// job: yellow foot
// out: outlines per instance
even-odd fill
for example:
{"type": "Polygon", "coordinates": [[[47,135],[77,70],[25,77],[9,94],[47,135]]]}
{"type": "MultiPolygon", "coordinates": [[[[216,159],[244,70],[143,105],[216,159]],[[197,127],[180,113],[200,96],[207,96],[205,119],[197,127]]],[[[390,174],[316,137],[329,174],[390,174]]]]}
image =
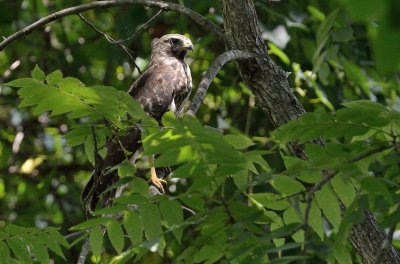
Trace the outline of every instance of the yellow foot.
{"type": "Polygon", "coordinates": [[[165,193],[163,184],[167,185],[167,181],[158,178],[156,172],[154,165],[154,157],[152,156],[150,158],[149,156],[150,170],[151,177],[150,175],[150,180],[154,186],[158,188],[162,193],[165,193]]]}

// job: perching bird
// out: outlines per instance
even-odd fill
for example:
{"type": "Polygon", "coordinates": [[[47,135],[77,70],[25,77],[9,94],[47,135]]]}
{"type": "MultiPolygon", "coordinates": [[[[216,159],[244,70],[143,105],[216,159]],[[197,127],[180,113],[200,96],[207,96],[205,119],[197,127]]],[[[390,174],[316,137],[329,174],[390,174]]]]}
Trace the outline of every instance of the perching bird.
{"type": "MultiPolygon", "coordinates": [[[[177,117],[181,114],[185,103],[188,99],[192,89],[192,80],[190,70],[184,60],[188,52],[193,50],[193,45],[190,39],[182,35],[176,34],[168,34],[152,41],[152,51],[149,65],[145,71],[131,86],[128,92],[132,97],[138,101],[146,113],[160,122],[163,115],[170,109],[177,117]]],[[[96,208],[98,202],[102,193],[104,197],[104,205],[107,205],[109,198],[114,195],[113,191],[103,194],[104,191],[118,180],[118,176],[116,171],[110,171],[110,168],[117,165],[125,159],[126,155],[121,147],[121,145],[135,157],[141,149],[140,136],[140,129],[134,128],[128,131],[128,133],[120,138],[120,142],[116,142],[116,139],[109,139],[107,143],[107,153],[97,173],[93,173],[82,194],[82,201],[89,212],[93,212],[96,208]]],[[[158,178],[154,166],[154,161],[153,156],[149,157],[150,171],[151,176],[150,181],[159,189],[163,192],[163,186],[164,180],[158,178]]]]}

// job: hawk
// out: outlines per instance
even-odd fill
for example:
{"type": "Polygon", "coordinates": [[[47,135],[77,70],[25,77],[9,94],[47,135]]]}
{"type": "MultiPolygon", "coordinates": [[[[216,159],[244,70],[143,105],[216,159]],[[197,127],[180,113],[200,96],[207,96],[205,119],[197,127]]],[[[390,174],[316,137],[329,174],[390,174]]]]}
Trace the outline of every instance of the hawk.
{"type": "MultiPolygon", "coordinates": [[[[168,34],[152,41],[152,50],[149,64],[147,68],[143,73],[131,86],[128,92],[135,100],[137,100],[147,114],[155,119],[160,123],[163,115],[170,109],[177,117],[182,113],[185,103],[188,99],[192,89],[192,80],[189,67],[185,62],[185,58],[188,52],[193,50],[193,45],[190,39],[182,35],[176,34],[168,34]]],[[[109,170],[121,162],[126,158],[125,150],[133,154],[128,157],[132,160],[136,159],[137,155],[141,151],[140,132],[140,128],[134,128],[129,130],[127,134],[121,137],[117,143],[115,139],[109,139],[107,143],[107,153],[105,158],[101,162],[100,169],[93,173],[82,194],[82,200],[87,211],[92,212],[94,211],[101,195],[104,195],[104,206],[109,202],[109,198],[115,195],[115,191],[111,191],[105,194],[102,193],[119,179],[116,170],[109,170]]],[[[163,185],[167,182],[158,178],[154,166],[154,156],[149,157],[150,171],[150,182],[164,193],[163,185]]]]}

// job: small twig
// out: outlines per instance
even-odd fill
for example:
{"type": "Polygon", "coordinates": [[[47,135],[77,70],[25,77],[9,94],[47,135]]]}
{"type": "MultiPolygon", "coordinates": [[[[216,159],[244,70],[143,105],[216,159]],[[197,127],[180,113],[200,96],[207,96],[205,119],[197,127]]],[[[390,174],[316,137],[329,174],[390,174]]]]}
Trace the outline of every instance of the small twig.
{"type": "Polygon", "coordinates": [[[84,229],[86,230],[82,230],[69,234],[64,236],[65,239],[68,240],[72,240],[90,231],[92,229],[84,229]]]}
{"type": "Polygon", "coordinates": [[[129,155],[131,154],[123,145],[117,133],[119,132],[116,132],[116,140],[119,145],[121,148],[124,154],[125,158],[125,159],[129,161],[129,155]]]}
{"type": "Polygon", "coordinates": [[[194,22],[208,31],[214,34],[221,39],[223,39],[223,32],[222,28],[218,26],[203,16],[184,6],[177,4],[154,0],[110,0],[106,1],[95,1],[88,3],[64,9],[46,16],[16,32],[4,39],[0,44],[0,52],[11,43],[28,35],[37,29],[42,27],[50,22],[55,21],[67,16],[98,8],[110,8],[116,6],[121,6],[125,5],[138,4],[149,7],[157,7],[166,10],[174,11],[184,15],[193,20],[194,22]]]}
{"type": "Polygon", "coordinates": [[[107,34],[99,29],[92,23],[88,20],[81,14],[79,13],[78,15],[83,22],[84,22],[96,32],[104,37],[109,43],[118,45],[121,49],[125,51],[126,53],[130,58],[136,69],[138,70],[139,74],[143,74],[142,73],[140,69],[137,64],[136,65],[135,59],[133,56],[133,51],[130,50],[124,45],[118,41],[111,37],[107,34]]]}
{"type": "Polygon", "coordinates": [[[84,245],[83,245],[78,259],[77,264],[84,264],[88,254],[90,251],[90,244],[89,239],[86,239],[84,245]]]}
{"type": "MultiPolygon", "coordinates": [[[[95,162],[94,166],[95,172],[95,176],[96,174],[97,176],[101,169],[101,164],[100,157],[98,153],[98,148],[97,139],[94,128],[95,127],[91,126],[91,131],[93,139],[94,149],[94,162],[95,162]]],[[[97,178],[94,179],[97,180],[97,178]]]]}
{"type": "Polygon", "coordinates": [[[129,37],[125,39],[116,41],[116,44],[120,44],[128,41],[136,37],[138,33],[139,33],[145,29],[147,29],[150,24],[165,10],[161,9],[145,23],[139,26],[135,33],[133,34],[129,37]]]}
{"type": "MultiPolygon", "coordinates": [[[[323,172],[324,175],[322,180],[314,185],[310,190],[308,193],[307,198],[306,200],[307,204],[304,217],[304,225],[305,233],[307,233],[308,225],[308,221],[311,208],[312,201],[315,193],[318,191],[327,183],[337,174],[337,170],[336,172],[332,172],[330,173],[326,171],[323,172]]],[[[353,163],[359,161],[372,155],[392,148],[394,147],[390,145],[391,146],[382,146],[378,148],[370,150],[358,156],[351,158],[346,161],[349,163],[353,163]]]]}
{"type": "Polygon", "coordinates": [[[384,252],[389,249],[389,248],[391,244],[396,227],[396,224],[395,224],[391,226],[387,235],[387,236],[383,242],[379,251],[378,257],[377,258],[375,262],[375,264],[380,264],[383,260],[384,256],[384,252]]]}
{"type": "Polygon", "coordinates": [[[217,57],[217,58],[209,68],[204,76],[201,81],[187,113],[189,115],[195,115],[204,99],[207,92],[209,86],[211,82],[217,74],[220,68],[227,63],[233,60],[244,59],[248,59],[256,56],[251,53],[239,50],[231,50],[225,52],[217,57]]]}
{"type": "Polygon", "coordinates": [[[195,211],[187,207],[181,205],[181,207],[183,210],[188,212],[192,214],[193,215],[197,215],[195,211]]]}

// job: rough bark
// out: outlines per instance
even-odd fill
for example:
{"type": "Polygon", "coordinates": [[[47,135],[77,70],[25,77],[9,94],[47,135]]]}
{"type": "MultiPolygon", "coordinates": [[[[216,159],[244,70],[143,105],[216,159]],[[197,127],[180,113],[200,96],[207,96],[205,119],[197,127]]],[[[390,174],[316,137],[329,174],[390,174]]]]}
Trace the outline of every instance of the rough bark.
{"type": "MultiPolygon", "coordinates": [[[[274,129],[286,123],[291,120],[299,118],[305,111],[303,107],[296,98],[289,86],[287,79],[287,74],[278,66],[273,63],[267,52],[267,48],[261,36],[261,33],[257,23],[257,14],[252,0],[222,0],[221,3],[224,20],[225,40],[228,49],[236,49],[259,54],[259,58],[250,60],[244,60],[236,63],[240,74],[244,82],[251,90],[255,96],[257,106],[264,112],[272,129],[274,129]]],[[[366,212],[364,221],[360,224],[353,227],[349,240],[356,251],[361,257],[364,263],[374,263],[379,255],[382,245],[387,237],[385,233],[378,228],[375,218],[370,212],[366,212]]],[[[400,254],[391,246],[383,252],[385,256],[382,263],[400,263],[400,254]]],[[[287,147],[291,152],[301,158],[306,159],[303,145],[293,143],[287,147]]]]}

